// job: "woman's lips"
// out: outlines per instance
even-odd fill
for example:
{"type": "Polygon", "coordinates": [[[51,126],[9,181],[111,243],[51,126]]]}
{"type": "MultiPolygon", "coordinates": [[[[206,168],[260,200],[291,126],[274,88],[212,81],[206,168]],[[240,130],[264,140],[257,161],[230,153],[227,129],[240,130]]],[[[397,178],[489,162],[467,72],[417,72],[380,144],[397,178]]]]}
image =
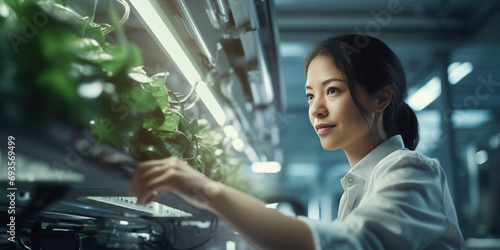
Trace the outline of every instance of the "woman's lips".
{"type": "Polygon", "coordinates": [[[332,126],[321,126],[321,127],[317,129],[317,134],[320,135],[324,134],[331,130],[334,126],[335,128],[335,125],[330,125],[332,126]]]}

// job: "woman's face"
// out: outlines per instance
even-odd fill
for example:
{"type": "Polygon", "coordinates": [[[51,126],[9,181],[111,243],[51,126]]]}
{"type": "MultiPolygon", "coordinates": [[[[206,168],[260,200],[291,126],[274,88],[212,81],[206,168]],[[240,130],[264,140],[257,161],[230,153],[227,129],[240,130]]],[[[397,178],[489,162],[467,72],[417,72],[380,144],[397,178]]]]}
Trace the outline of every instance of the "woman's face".
{"type": "MultiPolygon", "coordinates": [[[[337,67],[330,57],[323,55],[318,55],[310,63],[307,74],[306,93],[309,105],[309,115],[310,121],[319,137],[323,148],[327,150],[333,150],[343,148],[361,143],[363,138],[368,136],[369,130],[367,122],[352,99],[347,82],[342,73],[337,67]]],[[[358,86],[356,89],[358,99],[363,106],[372,114],[368,104],[369,100],[363,88],[358,86]]],[[[374,117],[370,116],[368,122],[371,123],[374,117]]]]}

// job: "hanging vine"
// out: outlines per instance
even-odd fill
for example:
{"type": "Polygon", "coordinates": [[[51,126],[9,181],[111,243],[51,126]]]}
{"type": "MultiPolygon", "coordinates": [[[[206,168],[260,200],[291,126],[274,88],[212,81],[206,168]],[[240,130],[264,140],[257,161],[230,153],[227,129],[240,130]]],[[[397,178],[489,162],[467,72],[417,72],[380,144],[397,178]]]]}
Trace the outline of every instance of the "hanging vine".
{"type": "Polygon", "coordinates": [[[93,22],[98,1],[94,1],[94,9],[91,17],[83,17],[70,8],[64,0],[0,0],[0,57],[7,62],[0,64],[0,116],[9,126],[20,127],[34,133],[45,133],[55,126],[62,124],[81,130],[101,131],[103,143],[122,149],[139,161],[176,156],[187,161],[199,171],[214,179],[242,188],[246,183],[238,176],[240,163],[227,149],[222,153],[216,150],[225,147],[221,139],[217,141],[213,131],[201,131],[198,119],[189,119],[184,113],[184,109],[194,107],[194,103],[183,106],[194,93],[194,88],[186,94],[173,93],[166,88],[169,73],[164,73],[148,76],[143,69],[143,59],[138,47],[128,41],[122,27],[130,12],[126,1],[118,0],[125,10],[121,18],[111,4],[109,14],[113,24],[101,24],[93,22]],[[108,43],[106,35],[114,31],[118,43],[108,43]]]}

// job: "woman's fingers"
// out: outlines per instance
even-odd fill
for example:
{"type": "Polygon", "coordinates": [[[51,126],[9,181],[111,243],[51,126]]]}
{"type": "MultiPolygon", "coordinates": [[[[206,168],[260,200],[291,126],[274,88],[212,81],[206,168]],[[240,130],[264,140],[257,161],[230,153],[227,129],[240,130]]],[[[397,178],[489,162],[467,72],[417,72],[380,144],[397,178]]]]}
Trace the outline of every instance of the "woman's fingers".
{"type": "Polygon", "coordinates": [[[150,171],[156,167],[161,167],[163,161],[159,160],[155,160],[153,161],[141,162],[136,166],[134,175],[132,177],[129,188],[128,192],[132,195],[135,195],[140,185],[143,181],[144,173],[148,171],[150,171]]]}
{"type": "Polygon", "coordinates": [[[186,169],[181,166],[186,164],[185,162],[175,157],[170,157],[162,160],[153,160],[139,163],[131,180],[131,183],[129,189],[129,194],[132,195],[137,196],[138,200],[137,201],[138,204],[146,204],[156,199],[160,195],[167,192],[176,191],[176,180],[183,174],[179,173],[186,169]]]}
{"type": "Polygon", "coordinates": [[[139,187],[136,195],[137,195],[139,204],[146,204],[155,199],[160,195],[168,192],[175,191],[175,183],[172,179],[173,173],[177,171],[173,168],[165,168],[167,169],[162,168],[162,169],[158,170],[159,174],[150,175],[151,178],[144,180],[139,187]]]}

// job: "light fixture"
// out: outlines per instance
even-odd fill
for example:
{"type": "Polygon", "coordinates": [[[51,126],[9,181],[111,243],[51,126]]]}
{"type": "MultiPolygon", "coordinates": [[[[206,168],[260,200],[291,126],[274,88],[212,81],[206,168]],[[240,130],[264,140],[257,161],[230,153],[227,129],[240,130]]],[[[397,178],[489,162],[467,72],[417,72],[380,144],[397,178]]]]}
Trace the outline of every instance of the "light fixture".
{"type": "Polygon", "coordinates": [[[483,150],[480,150],[474,154],[474,158],[475,162],[479,165],[486,163],[488,160],[488,155],[487,151],[483,150]]]}
{"type": "Polygon", "coordinates": [[[236,248],[236,243],[233,241],[227,241],[226,244],[226,250],[235,250],[236,248]]]}
{"type": "Polygon", "coordinates": [[[277,173],[281,171],[281,164],[278,162],[270,161],[268,162],[254,162],[251,167],[252,171],[255,173],[277,173]]]}
{"type": "Polygon", "coordinates": [[[232,138],[230,139],[234,139],[238,138],[238,133],[235,128],[231,125],[226,125],[228,126],[224,126],[223,130],[227,137],[232,138]]]}
{"type": "Polygon", "coordinates": [[[236,151],[241,152],[244,150],[245,146],[245,145],[242,139],[238,138],[237,138],[233,140],[232,145],[236,151]]]}
{"type": "Polygon", "coordinates": [[[472,63],[468,62],[461,63],[457,62],[453,62],[448,68],[448,80],[451,85],[455,85],[457,83],[467,75],[473,70],[473,66],[472,63]]]}
{"type": "MultiPolygon", "coordinates": [[[[439,77],[435,76],[421,88],[408,98],[408,103],[413,110],[418,111],[422,110],[436,99],[441,93],[441,80],[439,77]]],[[[455,85],[457,83],[473,70],[473,65],[469,62],[460,63],[458,62],[454,62],[448,66],[447,72],[448,74],[448,80],[451,85],[455,85]]]]}
{"type": "Polygon", "coordinates": [[[269,203],[264,206],[267,208],[276,209],[278,205],[277,201],[276,203],[269,203]]]}
{"type": "Polygon", "coordinates": [[[435,76],[421,88],[408,98],[408,104],[413,110],[418,111],[422,110],[436,99],[441,93],[441,80],[439,77],[435,76]]]}
{"type": "Polygon", "coordinates": [[[196,91],[205,105],[219,125],[223,126],[226,121],[226,117],[225,113],[202,78],[199,72],[194,65],[181,45],[177,40],[173,32],[174,30],[173,26],[164,14],[158,11],[162,9],[160,5],[154,1],[150,0],[129,0],[132,5],[148,28],[170,57],[175,63],[182,74],[193,87],[198,83],[196,91]]]}
{"type": "Polygon", "coordinates": [[[102,94],[104,88],[102,82],[98,81],[93,81],[91,82],[83,83],[78,86],[78,92],[80,96],[85,98],[92,99],[96,98],[102,94]]]}

